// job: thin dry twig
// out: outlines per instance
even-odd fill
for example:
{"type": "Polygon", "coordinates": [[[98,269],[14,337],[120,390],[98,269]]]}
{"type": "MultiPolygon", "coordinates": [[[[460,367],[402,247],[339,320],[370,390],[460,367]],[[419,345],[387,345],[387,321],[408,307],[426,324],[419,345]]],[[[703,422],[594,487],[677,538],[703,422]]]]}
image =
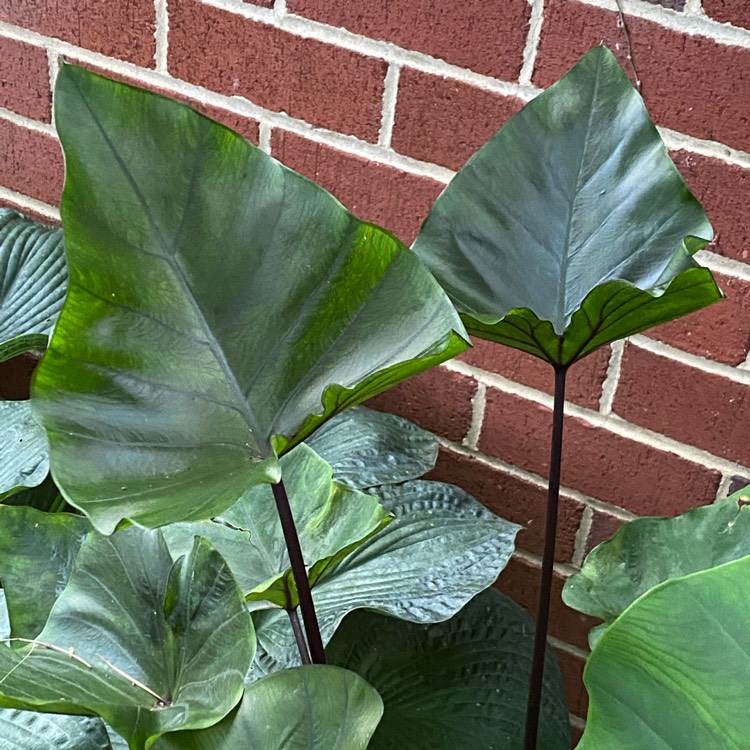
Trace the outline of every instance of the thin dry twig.
{"type": "Polygon", "coordinates": [[[166,706],[170,703],[168,700],[162,697],[146,685],[135,678],[100,655],[100,657],[106,665],[118,674],[128,680],[132,685],[141,689],[157,700],[161,706],[166,706]]]}
{"type": "Polygon", "coordinates": [[[67,649],[51,644],[32,639],[28,639],[19,637],[0,639],[0,642],[6,643],[15,642],[20,642],[30,644],[34,646],[50,650],[72,658],[91,670],[91,664],[81,657],[75,654],[73,646],[67,649]]]}
{"type": "Polygon", "coordinates": [[[619,25],[623,30],[625,36],[627,47],[627,60],[631,69],[634,78],[637,91],[641,94],[641,81],[636,68],[633,53],[632,39],[629,27],[621,4],[621,0],[615,0],[618,12],[619,20],[619,25]]]}

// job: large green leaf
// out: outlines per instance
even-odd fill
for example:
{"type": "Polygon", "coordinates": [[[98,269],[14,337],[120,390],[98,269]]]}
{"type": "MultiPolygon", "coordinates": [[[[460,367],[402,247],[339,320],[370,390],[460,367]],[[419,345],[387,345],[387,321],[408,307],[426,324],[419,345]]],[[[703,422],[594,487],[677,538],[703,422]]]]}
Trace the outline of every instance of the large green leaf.
{"type": "MultiPolygon", "coordinates": [[[[347,557],[314,588],[313,596],[324,642],[329,640],[346,614],[356,609],[369,608],[413,622],[426,623],[448,620],[476,594],[492,584],[512,554],[514,539],[519,527],[495,516],[460,488],[436,482],[414,481],[392,489],[381,495],[386,508],[395,515],[395,520],[347,557]]],[[[254,672],[258,674],[298,663],[298,652],[286,614],[277,610],[254,612],[260,649],[254,672]]]]}
{"type": "MultiPolygon", "coordinates": [[[[375,497],[333,483],[331,466],[303,443],[281,459],[282,471],[304,558],[308,566],[311,585],[315,585],[322,576],[368,537],[386,525],[391,518],[375,497]]],[[[162,530],[173,555],[182,554],[190,548],[196,535],[206,537],[228,562],[243,593],[251,601],[267,601],[284,608],[295,608],[298,604],[297,592],[272,491],[266,484],[252,489],[222,515],[220,523],[210,521],[171,525],[162,530]]]]}
{"type": "Polygon", "coordinates": [[[12,709],[0,709],[0,750],[111,750],[111,744],[103,723],[98,719],[87,717],[43,714],[12,709]]]}
{"type": "MultiPolygon", "coordinates": [[[[369,746],[370,750],[518,750],[523,747],[526,704],[534,636],[534,622],[509,598],[492,588],[476,596],[462,610],[447,622],[429,625],[412,624],[366,611],[353,612],[344,620],[327,649],[328,661],[356,671],[377,689],[384,703],[384,714],[369,746]]],[[[545,684],[537,750],[569,750],[569,719],[564,697],[560,670],[550,649],[546,655],[545,684]]]]}
{"type": "Polygon", "coordinates": [[[0,401],[0,423],[4,427],[0,439],[0,501],[25,488],[37,486],[43,482],[49,472],[49,458],[47,438],[43,429],[33,418],[30,401],[0,401]]]}
{"type": "Polygon", "coordinates": [[[123,517],[151,527],[174,521],[204,519],[227,509],[250,485],[279,480],[276,455],[308,436],[325,419],[466,348],[464,329],[453,306],[422,263],[391,234],[355,218],[325,190],[288,169],[229,130],[178,102],[99,77],[74,65],[61,68],[56,89],[56,123],[66,157],[66,181],[61,206],[71,287],[51,345],[37,372],[34,391],[38,413],[50,436],[54,477],[68,499],[91,516],[98,529],[109,533],[123,517]]]}
{"type": "Polygon", "coordinates": [[[74,563],[84,538],[92,527],[84,517],[60,513],[50,514],[26,507],[0,506],[0,581],[5,591],[12,637],[35,638],[42,631],[54,604],[67,584],[74,563]]]}
{"type": "Polygon", "coordinates": [[[563,590],[563,598],[568,606],[604,620],[604,625],[592,631],[592,641],[600,636],[603,628],[609,625],[636,599],[664,581],[714,567],[750,554],[750,488],[746,488],[721,501],[695,509],[675,518],[650,517],[637,519],[626,524],[609,540],[595,548],[587,557],[580,571],[569,578],[563,590]]]}
{"type": "Polygon", "coordinates": [[[131,750],[145,747],[150,739],[166,731],[209,726],[225,716],[241,698],[243,681],[254,652],[253,628],[241,595],[225,561],[204,541],[197,541],[189,555],[173,562],[160,533],[131,528],[107,538],[92,533],[82,546],[67,585],[52,610],[47,624],[34,643],[17,648],[0,647],[0,707],[99,714],[131,743],[131,750]]]}
{"type": "Polygon", "coordinates": [[[670,158],[640,98],[609,50],[601,46],[589,52],[566,76],[524,107],[461,169],[435,203],[414,245],[414,251],[427,263],[459,309],[470,333],[527,351],[555,364],[568,365],[597,347],[708,305],[722,297],[708,270],[698,267],[691,255],[710,240],[713,232],[699,203],[691,195],[670,158]]]}
{"type": "Polygon", "coordinates": [[[363,489],[385,484],[397,483],[419,478],[434,467],[438,453],[438,440],[404,418],[359,407],[336,416],[320,428],[306,442],[332,466],[335,480],[350,487],[363,489]]]}
{"type": "Polygon", "coordinates": [[[747,687],[750,682],[750,640],[747,633],[750,620],[750,556],[658,585],[631,605],[602,635],[587,662],[584,677],[590,700],[586,729],[577,750],[684,750],[688,748],[719,750],[746,750],[750,736],[750,712],[747,708],[747,687]]]}
{"type": "Polygon", "coordinates": [[[0,362],[32,349],[45,349],[51,331],[62,306],[67,284],[67,273],[64,256],[62,232],[58,229],[42,225],[11,210],[0,208],[0,362]]]}
{"type": "Polygon", "coordinates": [[[377,692],[355,673],[333,666],[308,666],[283,671],[264,678],[248,687],[238,708],[214,727],[197,732],[178,732],[163,738],[155,745],[155,750],[299,750],[364,750],[383,712],[383,704],[377,692]]]}

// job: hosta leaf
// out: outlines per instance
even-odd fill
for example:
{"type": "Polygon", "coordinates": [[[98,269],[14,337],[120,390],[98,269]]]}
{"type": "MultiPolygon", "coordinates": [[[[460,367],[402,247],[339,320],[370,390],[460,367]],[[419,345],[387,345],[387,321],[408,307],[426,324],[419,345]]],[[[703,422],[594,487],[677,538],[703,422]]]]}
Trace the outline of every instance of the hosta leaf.
{"type": "Polygon", "coordinates": [[[252,624],[234,580],[224,560],[204,541],[196,542],[190,554],[173,562],[159,532],[149,532],[133,527],[107,538],[92,533],[82,546],[68,584],[52,610],[48,622],[33,644],[15,648],[0,648],[0,706],[63,712],[97,713],[131,743],[131,750],[146,747],[149,740],[166,731],[209,726],[227,714],[241,698],[243,679],[255,651],[252,624]]]}
{"type": "Polygon", "coordinates": [[[0,208],[0,363],[31,349],[44,349],[51,331],[62,306],[66,290],[67,278],[61,230],[40,224],[11,210],[0,208]]]}
{"type": "MultiPolygon", "coordinates": [[[[359,547],[322,580],[312,592],[324,641],[329,640],[345,615],[355,609],[372,609],[413,622],[429,623],[448,620],[477,593],[491,585],[510,557],[518,527],[497,517],[458,487],[435,482],[415,481],[391,489],[382,495],[384,505],[396,517],[386,528],[359,547]]],[[[286,614],[278,611],[254,612],[260,648],[254,672],[259,674],[277,667],[295,665],[299,657],[286,614]]]]}
{"type": "Polygon", "coordinates": [[[590,51],[566,76],[529,103],[467,162],[436,201],[414,245],[414,250],[428,265],[456,304],[470,333],[527,351],[554,364],[567,365],[599,346],[708,305],[722,297],[708,270],[698,267],[691,255],[710,240],[713,232],[702,208],[685,186],[639,96],[612,54],[602,46],[590,51]]]}
{"type": "Polygon", "coordinates": [[[252,485],[280,478],[276,455],[302,440],[327,418],[466,348],[463,327],[447,297],[418,259],[390,233],[356,219],[323,189],[288,169],[229,130],[175,101],[102,78],[75,66],[62,67],[56,89],[56,123],[66,157],[66,180],[61,207],[72,286],[52,343],[36,374],[34,394],[38,413],[50,436],[54,477],[68,500],[89,514],[98,529],[110,533],[124,517],[148,526],[204,519],[222,512],[252,485]]]}
{"type": "Polygon", "coordinates": [[[418,478],[434,468],[438,453],[438,440],[431,435],[407,420],[396,416],[360,407],[348,411],[333,418],[305,442],[332,466],[335,480],[350,487],[361,489],[387,484],[398,483],[418,478]]]}
{"type": "MultiPolygon", "coordinates": [[[[328,661],[357,672],[378,690],[384,703],[384,715],[368,747],[372,750],[457,750],[516,750],[523,745],[525,713],[534,636],[534,622],[509,598],[492,589],[479,594],[448,622],[426,625],[405,622],[364,610],[346,616],[327,649],[328,661]]],[[[550,649],[547,654],[538,750],[566,750],[570,749],[569,723],[560,670],[550,649]]]]}
{"type": "Polygon", "coordinates": [[[111,750],[112,746],[103,723],[99,719],[88,717],[44,714],[13,709],[0,709],[0,750],[84,750],[111,750]]]}
{"type": "Polygon", "coordinates": [[[0,440],[0,501],[27,487],[35,487],[43,482],[49,472],[49,457],[47,440],[44,430],[33,418],[30,401],[0,401],[0,423],[4,426],[0,440]]]}
{"type": "Polygon", "coordinates": [[[248,687],[238,708],[217,725],[199,732],[179,732],[165,737],[157,743],[154,750],[235,750],[242,748],[255,750],[364,750],[383,712],[383,704],[377,692],[355,673],[333,666],[308,666],[283,671],[264,678],[248,687]]]}

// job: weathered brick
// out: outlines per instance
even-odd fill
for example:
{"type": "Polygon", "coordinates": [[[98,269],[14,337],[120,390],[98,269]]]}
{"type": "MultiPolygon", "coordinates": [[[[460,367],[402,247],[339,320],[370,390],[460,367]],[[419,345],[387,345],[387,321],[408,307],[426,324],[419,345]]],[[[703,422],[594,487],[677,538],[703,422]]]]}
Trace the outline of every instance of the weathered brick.
{"type": "Polygon", "coordinates": [[[0,363],[0,399],[7,400],[24,400],[29,398],[31,377],[38,362],[38,358],[29,354],[25,354],[0,363]]]}
{"type": "Polygon", "coordinates": [[[367,2],[331,2],[327,0],[287,0],[287,9],[291,12],[334,26],[342,27],[370,38],[392,42],[407,49],[419,51],[480,73],[507,80],[516,80],[521,70],[530,14],[530,4],[524,0],[505,0],[501,3],[489,3],[482,0],[464,0],[458,3],[453,0],[371,0],[367,2]]]}
{"type": "Polygon", "coordinates": [[[386,228],[408,244],[414,239],[425,216],[444,186],[429,178],[418,176],[319,144],[292,133],[276,129],[272,133],[272,154],[283,163],[320,184],[335,195],[350,211],[361,218],[386,228]]]}
{"type": "Polygon", "coordinates": [[[702,4],[703,10],[708,16],[715,20],[725,23],[730,23],[736,26],[744,27],[750,29],[750,4],[745,0],[703,0],[702,4]]]}
{"type": "MultiPolygon", "coordinates": [[[[567,416],[565,426],[562,472],[562,485],[581,491],[590,496],[640,515],[674,515],[714,499],[721,475],[677,456],[598,428],[581,418],[567,416]]],[[[479,447],[482,452],[546,477],[549,470],[549,446],[551,423],[551,409],[492,388],[487,391],[487,406],[479,447]]],[[[648,371],[642,374],[650,379],[652,375],[648,371]]]]}
{"type": "MultiPolygon", "coordinates": [[[[550,394],[554,392],[554,371],[548,363],[534,356],[513,348],[474,338],[473,347],[460,355],[460,359],[472,365],[550,394]]],[[[593,409],[598,409],[603,383],[606,376],[611,351],[609,346],[599,349],[570,368],[566,388],[566,400],[593,409]]]]}
{"type": "MultiPolygon", "coordinates": [[[[750,98],[750,49],[722,45],[707,37],[686,35],[643,19],[628,16],[627,21],[633,48],[633,59],[642,83],[642,92],[649,111],[658,124],[702,138],[719,141],[739,149],[750,150],[750,132],[747,102],[750,98]]],[[[629,68],[625,63],[627,41],[616,12],[569,0],[550,0],[545,6],[545,20],[534,77],[535,84],[546,87],[561,76],[590,48],[603,42],[613,49],[628,72],[629,68]]]]}
{"type": "Polygon", "coordinates": [[[744,361],[750,348],[750,283],[738,279],[715,274],[716,281],[725,294],[727,298],[707,308],[649,330],[647,335],[673,346],[697,355],[730,365],[738,365],[744,361]]]}
{"type": "Polygon", "coordinates": [[[455,442],[463,440],[470,428],[472,416],[472,400],[476,391],[476,382],[472,379],[440,367],[436,367],[412,377],[370,400],[367,404],[370,408],[393,413],[405,417],[426,429],[455,442]]]}
{"type": "Polygon", "coordinates": [[[607,513],[594,509],[591,525],[585,546],[585,554],[588,554],[594,547],[611,538],[624,523],[622,519],[607,513]]]}
{"type": "MultiPolygon", "coordinates": [[[[427,478],[459,485],[499,516],[524,527],[516,537],[516,547],[539,555],[543,554],[547,499],[545,490],[487,465],[471,457],[460,455],[446,449],[441,449],[436,467],[427,478]]],[[[582,504],[563,496],[560,500],[556,546],[556,561],[569,563],[574,553],[576,534],[580,525],[583,509],[582,504]]]]}
{"type": "Polygon", "coordinates": [[[685,151],[675,151],[671,155],[691,190],[702,203],[714,227],[715,238],[709,249],[720,254],[744,262],[750,262],[750,213],[747,209],[747,196],[750,192],[750,169],[726,163],[721,160],[685,151]]]}
{"type": "MultiPolygon", "coordinates": [[[[627,420],[707,451],[750,467],[750,443],[748,439],[750,419],[750,387],[712,373],[708,373],[631,345],[625,349],[620,380],[613,407],[614,411],[627,420]]],[[[690,485],[686,483],[684,492],[692,494],[690,485]]],[[[694,504],[699,504],[702,496],[692,498],[694,504]]]]}
{"type": "Polygon", "coordinates": [[[588,695],[583,682],[583,671],[586,662],[582,658],[563,649],[557,648],[555,653],[561,668],[563,677],[563,683],[567,705],[572,714],[579,717],[585,717],[588,709],[588,695]]]}
{"type": "Polygon", "coordinates": [[[47,55],[44,49],[11,38],[0,37],[0,106],[32,119],[49,122],[51,115],[51,93],[47,55]]]}
{"type": "Polygon", "coordinates": [[[0,119],[0,144],[4,145],[0,150],[0,185],[51,205],[58,205],[62,188],[64,171],[62,153],[58,141],[53,137],[40,132],[28,129],[9,121],[0,119]]]}
{"type": "Polygon", "coordinates": [[[376,141],[379,134],[386,63],[342,48],[293,35],[269,25],[191,0],[170,0],[170,17],[169,70],[175,76],[226,95],[242,96],[267,109],[283,112],[316,125],[356,136],[365,140],[376,141]]]}
{"type": "Polygon", "coordinates": [[[523,102],[515,97],[508,97],[457,81],[443,78],[407,68],[401,71],[392,141],[392,147],[399,152],[423,161],[432,162],[454,169],[458,168],[480,147],[493,136],[508,119],[522,108],[523,102]]]}
{"type": "Polygon", "coordinates": [[[155,47],[155,6],[153,0],[121,0],[117,2],[104,2],[97,0],[4,0],[0,5],[0,20],[38,32],[108,56],[129,61],[144,67],[154,67],[155,47]]]}

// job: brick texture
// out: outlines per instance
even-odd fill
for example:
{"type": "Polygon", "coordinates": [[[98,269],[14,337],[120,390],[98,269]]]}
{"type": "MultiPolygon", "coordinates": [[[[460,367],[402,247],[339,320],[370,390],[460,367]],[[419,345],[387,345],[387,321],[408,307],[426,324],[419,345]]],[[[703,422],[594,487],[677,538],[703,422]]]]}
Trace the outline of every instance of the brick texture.
{"type": "Polygon", "coordinates": [[[170,17],[169,70],[175,76],[226,95],[242,96],[267,109],[288,114],[316,125],[353,135],[365,140],[376,141],[379,134],[386,63],[332,45],[298,37],[268,25],[190,0],[170,0],[170,17]]]}
{"type": "Polygon", "coordinates": [[[97,0],[4,0],[0,5],[0,20],[38,32],[108,56],[128,61],[144,67],[154,67],[155,45],[155,8],[153,0],[119,0],[115,2],[104,2],[97,0]]]}
{"type": "Polygon", "coordinates": [[[31,355],[25,354],[0,363],[0,399],[7,400],[24,400],[29,398],[31,377],[38,362],[37,358],[31,355]]]}
{"type": "Polygon", "coordinates": [[[624,523],[622,520],[610,514],[602,512],[594,509],[591,525],[585,546],[585,554],[587,554],[595,547],[601,543],[611,538],[624,523]]]}
{"type": "Polygon", "coordinates": [[[0,37],[0,106],[27,117],[49,123],[51,115],[51,94],[48,59],[44,49],[16,40],[0,37]]]}
{"type": "Polygon", "coordinates": [[[495,134],[508,119],[522,108],[524,102],[512,97],[507,97],[466,84],[413,70],[404,69],[401,73],[392,141],[392,146],[396,151],[418,159],[457,169],[480,147],[495,134]]]}
{"type": "MultiPolygon", "coordinates": [[[[658,514],[674,515],[713,500],[721,477],[719,472],[706,469],[675,455],[599,429],[582,419],[568,416],[565,421],[565,431],[562,470],[562,484],[582,492],[590,496],[640,515],[658,514]]],[[[551,424],[551,409],[495,389],[488,389],[486,413],[478,447],[482,452],[546,477],[549,469],[549,444],[551,424]]],[[[652,376],[647,370],[638,372],[641,381],[652,376]]],[[[737,432],[741,423],[732,421],[737,432]]]]}
{"type": "MultiPolygon", "coordinates": [[[[750,442],[748,438],[750,419],[750,387],[713,374],[709,374],[634,346],[628,346],[623,359],[620,381],[613,408],[623,418],[681,441],[750,467],[750,442]]],[[[700,498],[693,495],[687,501],[698,505],[700,498]]]]}
{"type": "Polygon", "coordinates": [[[331,2],[327,0],[287,0],[287,9],[292,12],[375,39],[380,39],[445,60],[450,63],[505,80],[515,80],[520,72],[530,13],[529,3],[524,0],[504,0],[500,4],[480,0],[372,0],[368,2],[331,2]]]}
{"type": "MultiPolygon", "coordinates": [[[[716,140],[739,149],[750,150],[750,117],[746,104],[750,97],[750,49],[721,45],[706,37],[685,35],[639,18],[627,17],[633,48],[633,58],[642,82],[642,93],[651,115],[658,124],[705,139],[716,140]]],[[[624,65],[627,45],[623,30],[618,25],[618,14],[571,0],[551,0],[545,7],[545,21],[534,77],[535,84],[545,87],[562,75],[590,48],[603,42],[614,50],[624,65]]]]}
{"type": "Polygon", "coordinates": [[[365,220],[383,226],[408,244],[412,242],[432,204],[444,186],[428,178],[412,175],[391,167],[375,163],[308,140],[295,134],[276,129],[272,135],[272,152],[275,157],[291,168],[317,182],[334,194],[352,213],[365,220]]]}
{"type": "Polygon", "coordinates": [[[555,652],[563,674],[563,683],[568,707],[572,714],[584,718],[588,709],[588,695],[583,683],[583,670],[586,662],[578,656],[569,652],[558,648],[555,652]]]}
{"type": "Polygon", "coordinates": [[[750,4],[745,0],[703,0],[702,4],[704,12],[713,19],[725,23],[730,23],[734,25],[750,29],[750,4]]]}

